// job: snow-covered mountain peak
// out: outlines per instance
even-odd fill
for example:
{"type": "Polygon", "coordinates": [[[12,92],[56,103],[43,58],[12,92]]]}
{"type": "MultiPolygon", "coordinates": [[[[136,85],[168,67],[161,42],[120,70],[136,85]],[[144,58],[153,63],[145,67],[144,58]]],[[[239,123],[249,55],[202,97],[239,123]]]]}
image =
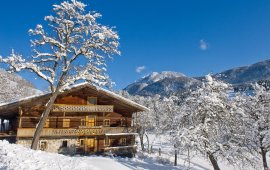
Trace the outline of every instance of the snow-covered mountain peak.
{"type": "Polygon", "coordinates": [[[183,77],[187,77],[184,74],[176,72],[168,71],[163,71],[161,72],[153,72],[150,74],[144,77],[139,80],[138,81],[138,82],[145,83],[152,83],[160,81],[166,78],[172,78],[183,77]]]}
{"type": "Polygon", "coordinates": [[[134,83],[127,86],[124,90],[128,91],[131,94],[148,95],[152,96],[153,95],[158,94],[162,96],[167,96],[188,87],[190,87],[197,84],[198,80],[191,78],[188,77],[181,73],[169,71],[164,71],[162,72],[154,72],[144,77],[143,77],[134,83]],[[177,83],[172,83],[175,82],[177,83]]]}
{"type": "MultiPolygon", "coordinates": [[[[197,77],[188,77],[181,73],[174,72],[168,71],[164,71],[162,72],[154,72],[148,75],[129,85],[124,89],[128,92],[133,95],[152,96],[157,94],[161,95],[168,96],[172,94],[181,93],[184,91],[190,91],[190,89],[194,89],[204,81],[205,81],[205,76],[197,77]]],[[[270,85],[270,60],[266,60],[257,63],[245,66],[234,68],[212,75],[213,78],[232,84],[236,90],[239,89],[245,89],[250,87],[250,83],[258,82],[263,81],[268,81],[270,85]]]]}

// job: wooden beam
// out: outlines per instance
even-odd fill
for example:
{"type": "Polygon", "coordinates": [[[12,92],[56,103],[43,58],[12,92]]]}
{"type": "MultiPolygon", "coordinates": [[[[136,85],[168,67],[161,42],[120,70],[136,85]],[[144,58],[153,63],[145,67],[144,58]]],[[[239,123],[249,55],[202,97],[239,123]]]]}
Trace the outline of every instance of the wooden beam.
{"type": "Polygon", "coordinates": [[[22,118],[23,112],[21,107],[19,107],[19,126],[17,127],[21,128],[22,120],[22,118]]]}

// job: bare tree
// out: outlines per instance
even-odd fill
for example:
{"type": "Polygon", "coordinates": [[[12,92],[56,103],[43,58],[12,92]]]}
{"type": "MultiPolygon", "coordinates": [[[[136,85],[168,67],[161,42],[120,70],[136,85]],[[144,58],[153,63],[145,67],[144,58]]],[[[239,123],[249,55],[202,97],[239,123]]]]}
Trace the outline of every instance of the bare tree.
{"type": "Polygon", "coordinates": [[[53,9],[54,15],[46,16],[45,20],[48,24],[45,29],[42,25],[37,25],[35,29],[30,29],[29,33],[36,38],[31,41],[33,49],[33,55],[30,57],[24,57],[12,51],[11,55],[6,58],[0,57],[0,62],[8,64],[11,71],[18,72],[22,70],[29,70],[44,80],[49,84],[51,92],[51,96],[49,100],[46,104],[46,108],[43,113],[38,124],[33,138],[31,148],[36,150],[42,129],[46,120],[59,93],[68,87],[79,81],[85,81],[98,86],[109,85],[109,80],[106,74],[106,60],[114,54],[120,54],[118,49],[119,43],[119,36],[113,29],[98,23],[97,19],[101,17],[100,13],[86,11],[86,5],[83,3],[76,0],[62,2],[60,5],[53,5],[53,9]]]}

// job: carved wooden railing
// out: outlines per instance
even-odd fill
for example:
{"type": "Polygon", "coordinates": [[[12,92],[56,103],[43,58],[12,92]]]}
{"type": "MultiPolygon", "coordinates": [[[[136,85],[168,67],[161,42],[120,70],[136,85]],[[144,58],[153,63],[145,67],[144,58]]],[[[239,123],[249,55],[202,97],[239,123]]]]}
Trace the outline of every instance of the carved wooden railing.
{"type": "Polygon", "coordinates": [[[52,111],[55,112],[113,112],[113,105],[75,105],[59,104],[54,104],[53,107],[52,111]]]}
{"type": "MultiPolygon", "coordinates": [[[[79,136],[98,135],[103,135],[107,133],[113,134],[114,133],[130,133],[134,132],[133,128],[121,127],[95,127],[91,128],[87,128],[69,129],[60,129],[48,128],[44,128],[41,133],[41,137],[51,137],[70,136],[79,136]]],[[[18,128],[17,133],[17,137],[33,137],[35,130],[35,128],[18,128]]]]}

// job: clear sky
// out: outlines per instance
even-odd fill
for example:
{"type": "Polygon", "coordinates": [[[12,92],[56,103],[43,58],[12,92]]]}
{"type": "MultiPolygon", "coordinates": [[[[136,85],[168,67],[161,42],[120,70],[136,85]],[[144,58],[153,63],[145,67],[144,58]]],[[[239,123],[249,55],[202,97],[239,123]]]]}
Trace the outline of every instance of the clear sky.
{"type": "MultiPolygon", "coordinates": [[[[116,82],[116,89],[120,89],[133,82],[137,79],[153,71],[172,71],[181,72],[189,76],[199,76],[204,75],[210,72],[214,73],[222,71],[233,67],[251,64],[262,60],[269,59],[270,53],[270,0],[264,0],[191,0],[81,0],[88,5],[88,9],[100,12],[103,16],[100,22],[106,25],[115,26],[120,36],[121,49],[122,55],[115,57],[113,61],[108,62],[108,72],[113,81],[116,82]]],[[[29,55],[30,48],[28,32],[29,28],[34,28],[36,24],[43,24],[43,17],[52,13],[52,5],[61,2],[60,0],[6,0],[1,2],[0,9],[0,55],[4,56],[10,53],[12,48],[18,52],[25,55],[29,55]]],[[[35,85],[44,88],[38,80],[28,77],[35,85]]]]}

